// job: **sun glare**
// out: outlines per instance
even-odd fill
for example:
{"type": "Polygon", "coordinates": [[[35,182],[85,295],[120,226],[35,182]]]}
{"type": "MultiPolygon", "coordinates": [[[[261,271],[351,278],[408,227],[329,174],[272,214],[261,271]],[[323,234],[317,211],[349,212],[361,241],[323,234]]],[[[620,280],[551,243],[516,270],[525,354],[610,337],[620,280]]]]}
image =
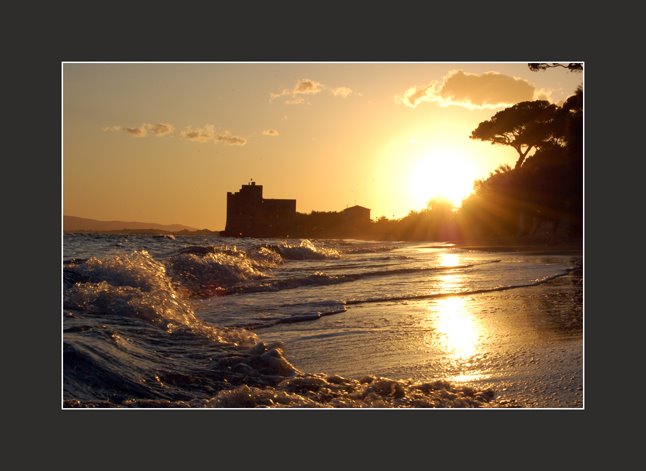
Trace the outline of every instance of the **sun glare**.
{"type": "Polygon", "coordinates": [[[437,301],[437,314],[436,325],[437,331],[440,337],[440,343],[447,353],[457,358],[463,359],[474,355],[477,349],[479,336],[479,329],[473,317],[468,310],[464,299],[459,297],[441,299],[437,301]]]}
{"type": "Polygon", "coordinates": [[[459,207],[463,199],[467,197],[472,191],[475,174],[475,170],[469,159],[461,152],[453,150],[429,150],[422,153],[414,159],[410,170],[408,186],[409,197],[417,210],[425,208],[430,200],[438,198],[447,200],[452,203],[454,207],[459,207]]]}

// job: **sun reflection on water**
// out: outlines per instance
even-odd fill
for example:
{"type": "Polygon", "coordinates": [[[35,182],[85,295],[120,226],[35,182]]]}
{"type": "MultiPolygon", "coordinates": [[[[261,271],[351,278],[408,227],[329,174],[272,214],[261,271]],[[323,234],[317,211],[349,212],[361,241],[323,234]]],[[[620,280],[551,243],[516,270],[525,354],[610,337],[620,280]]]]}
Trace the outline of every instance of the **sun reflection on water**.
{"type": "MultiPolygon", "coordinates": [[[[467,299],[461,296],[452,296],[445,298],[440,298],[429,306],[429,319],[433,325],[434,335],[434,343],[444,352],[457,360],[465,360],[477,354],[481,335],[481,327],[469,309],[467,299]]],[[[441,293],[461,292],[465,289],[465,276],[452,270],[440,275],[438,288],[441,293]]],[[[456,267],[462,264],[459,253],[451,252],[440,253],[439,264],[443,267],[456,267]]]]}
{"type": "Polygon", "coordinates": [[[435,306],[437,310],[435,322],[436,326],[436,330],[439,335],[439,343],[446,352],[458,359],[465,359],[471,357],[476,353],[480,334],[478,325],[469,311],[467,310],[465,300],[460,297],[452,297],[438,300],[435,306]]]}
{"type": "Polygon", "coordinates": [[[443,252],[439,256],[439,265],[442,267],[455,267],[460,265],[460,257],[458,253],[443,252]]]}

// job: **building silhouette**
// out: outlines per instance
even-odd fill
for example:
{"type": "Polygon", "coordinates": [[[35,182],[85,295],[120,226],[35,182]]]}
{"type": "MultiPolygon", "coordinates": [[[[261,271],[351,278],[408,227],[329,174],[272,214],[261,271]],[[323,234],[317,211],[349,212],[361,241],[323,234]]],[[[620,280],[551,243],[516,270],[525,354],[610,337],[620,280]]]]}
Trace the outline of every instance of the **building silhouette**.
{"type": "Polygon", "coordinates": [[[357,205],[344,209],[342,212],[343,217],[346,222],[351,223],[355,225],[360,225],[369,224],[371,220],[370,215],[371,210],[367,208],[357,205]]]}
{"type": "Polygon", "coordinates": [[[233,193],[227,192],[227,216],[225,229],[221,235],[236,237],[288,237],[294,235],[296,210],[296,199],[263,199],[263,187],[252,181],[248,184],[241,186],[240,191],[233,193]]]}

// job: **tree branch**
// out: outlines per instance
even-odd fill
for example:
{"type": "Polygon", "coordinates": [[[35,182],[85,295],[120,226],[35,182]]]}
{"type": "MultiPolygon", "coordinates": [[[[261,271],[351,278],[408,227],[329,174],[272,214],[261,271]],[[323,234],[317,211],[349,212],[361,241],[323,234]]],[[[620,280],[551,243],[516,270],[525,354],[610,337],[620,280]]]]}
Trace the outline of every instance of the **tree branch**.
{"type": "Polygon", "coordinates": [[[520,168],[526,157],[530,151],[534,146],[532,143],[532,145],[528,145],[527,149],[523,152],[522,153],[519,149],[520,156],[518,160],[516,162],[514,169],[516,170],[520,168]]]}
{"type": "Polygon", "coordinates": [[[566,65],[559,63],[528,63],[528,66],[531,71],[543,71],[549,68],[560,67],[565,68],[572,72],[581,72],[583,69],[583,63],[570,63],[566,65]]]}

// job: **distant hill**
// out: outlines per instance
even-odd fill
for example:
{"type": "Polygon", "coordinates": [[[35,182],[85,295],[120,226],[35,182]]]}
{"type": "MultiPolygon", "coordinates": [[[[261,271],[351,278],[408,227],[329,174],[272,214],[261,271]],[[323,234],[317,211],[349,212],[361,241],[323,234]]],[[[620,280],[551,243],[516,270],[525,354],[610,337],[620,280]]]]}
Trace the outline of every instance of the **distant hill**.
{"type": "Polygon", "coordinates": [[[65,232],[92,232],[115,231],[125,230],[129,231],[136,230],[172,232],[187,231],[196,231],[196,229],[188,226],[176,224],[167,225],[152,223],[117,221],[103,221],[85,218],[63,215],[63,228],[65,232]]]}

